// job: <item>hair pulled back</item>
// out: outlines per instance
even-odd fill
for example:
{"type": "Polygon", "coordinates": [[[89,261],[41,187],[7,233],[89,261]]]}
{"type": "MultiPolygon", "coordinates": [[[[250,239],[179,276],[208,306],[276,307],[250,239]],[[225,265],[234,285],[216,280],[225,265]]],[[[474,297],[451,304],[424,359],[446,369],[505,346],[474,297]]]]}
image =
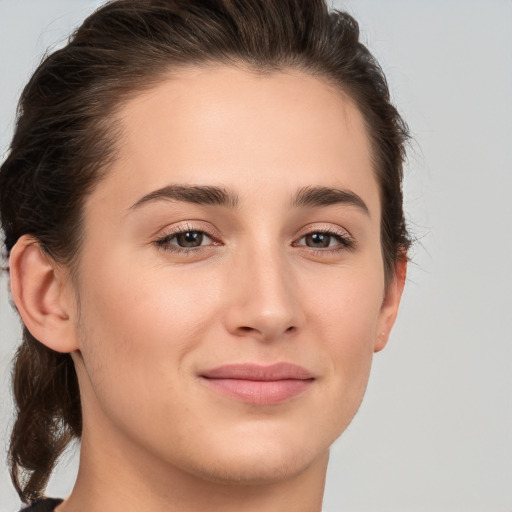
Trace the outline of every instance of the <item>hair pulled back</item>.
{"type": "MultiPolygon", "coordinates": [[[[129,97],[154,85],[180,67],[216,63],[247,67],[257,72],[268,72],[291,68],[326,79],[335,85],[355,103],[363,114],[372,148],[376,176],[380,187],[382,207],[381,243],[386,276],[390,277],[396,260],[406,256],[409,241],[403,214],[401,186],[407,127],[390,101],[386,80],[377,62],[360,40],[357,22],[346,13],[330,10],[324,0],[116,0],[108,3],[91,15],[72,35],[66,45],[43,60],[22,92],[15,131],[8,155],[0,170],[0,214],[7,259],[16,241],[24,234],[33,235],[47,255],[76,274],[80,255],[83,201],[106,173],[115,155],[119,132],[115,123],[116,112],[129,97]]],[[[28,502],[41,496],[59,456],[71,440],[81,438],[82,421],[79,389],[73,362],[69,354],[52,351],[34,338],[24,325],[22,342],[15,357],[13,369],[13,389],[17,411],[10,444],[9,458],[12,481],[22,500],[28,502]]]]}

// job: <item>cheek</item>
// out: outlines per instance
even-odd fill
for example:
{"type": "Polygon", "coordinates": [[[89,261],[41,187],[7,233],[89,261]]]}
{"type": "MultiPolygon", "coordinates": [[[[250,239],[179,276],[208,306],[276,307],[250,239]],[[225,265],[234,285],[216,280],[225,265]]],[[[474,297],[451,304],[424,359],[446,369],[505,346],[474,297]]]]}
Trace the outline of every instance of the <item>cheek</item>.
{"type": "Polygon", "coordinates": [[[378,322],[383,296],[383,288],[378,285],[382,277],[381,273],[367,268],[359,272],[352,272],[336,283],[332,282],[323,295],[318,297],[317,328],[323,332],[325,343],[325,351],[329,354],[330,372],[334,383],[339,402],[347,405],[347,415],[353,414],[359,405],[365,391],[371,366],[378,322]]]}
{"type": "Polygon", "coordinates": [[[175,272],[166,279],[166,271],[142,272],[140,268],[136,271],[128,265],[122,266],[118,261],[117,265],[107,265],[105,261],[100,269],[97,265],[88,282],[86,293],[81,295],[83,323],[88,331],[82,330],[82,353],[95,395],[113,413],[124,414],[122,409],[132,405],[142,414],[154,414],[151,408],[156,396],[165,397],[171,405],[180,400],[179,393],[168,393],[179,386],[181,373],[187,369],[187,355],[191,354],[204,337],[204,331],[211,321],[208,313],[212,313],[214,298],[203,291],[199,282],[193,282],[183,273],[175,272]]]}
{"type": "Polygon", "coordinates": [[[89,280],[86,304],[97,325],[111,334],[110,339],[111,344],[120,343],[127,350],[146,352],[152,347],[176,347],[175,343],[170,342],[183,338],[194,339],[196,331],[200,330],[204,316],[212,302],[210,287],[202,285],[201,280],[192,274],[178,270],[168,271],[164,267],[145,268],[140,264],[121,264],[119,258],[110,265],[106,264],[94,271],[94,280],[89,280]]]}

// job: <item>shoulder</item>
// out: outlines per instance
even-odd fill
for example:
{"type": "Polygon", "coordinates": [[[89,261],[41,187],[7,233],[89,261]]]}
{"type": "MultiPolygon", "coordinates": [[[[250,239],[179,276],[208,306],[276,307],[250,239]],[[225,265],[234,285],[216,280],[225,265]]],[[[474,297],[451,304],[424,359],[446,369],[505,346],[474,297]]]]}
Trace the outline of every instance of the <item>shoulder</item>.
{"type": "Polygon", "coordinates": [[[51,498],[42,498],[37,500],[30,505],[20,510],[20,512],[50,512],[54,511],[55,507],[61,503],[62,503],[63,499],[51,498]]]}

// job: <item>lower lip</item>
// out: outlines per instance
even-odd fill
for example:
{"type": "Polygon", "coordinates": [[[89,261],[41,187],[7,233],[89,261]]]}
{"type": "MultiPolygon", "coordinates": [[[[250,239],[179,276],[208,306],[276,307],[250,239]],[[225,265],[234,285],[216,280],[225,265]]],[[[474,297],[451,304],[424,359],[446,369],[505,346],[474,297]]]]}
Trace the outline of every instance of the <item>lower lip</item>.
{"type": "Polygon", "coordinates": [[[212,388],[220,393],[246,403],[262,405],[269,405],[278,404],[290,399],[300,394],[309,389],[313,382],[313,379],[290,379],[271,381],[258,381],[233,379],[211,378],[202,379],[212,388]]]}

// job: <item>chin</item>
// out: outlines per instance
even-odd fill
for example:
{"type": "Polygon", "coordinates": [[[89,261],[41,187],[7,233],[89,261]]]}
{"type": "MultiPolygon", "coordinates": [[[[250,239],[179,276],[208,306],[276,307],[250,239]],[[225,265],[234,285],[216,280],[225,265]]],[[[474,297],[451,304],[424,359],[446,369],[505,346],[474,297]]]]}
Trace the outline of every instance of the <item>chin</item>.
{"type": "Polygon", "coordinates": [[[245,457],[236,458],[232,458],[228,461],[218,461],[195,472],[196,476],[200,476],[201,478],[218,484],[247,486],[258,485],[269,485],[283,481],[292,479],[302,473],[313,464],[314,460],[304,454],[297,453],[286,457],[278,458],[274,456],[266,456],[252,457],[245,459],[245,457]]]}
{"type": "Polygon", "coordinates": [[[216,448],[208,450],[208,460],[202,457],[190,462],[193,467],[191,472],[195,475],[212,482],[228,485],[255,485],[270,484],[285,480],[292,479],[305,471],[312,465],[324,461],[327,466],[329,443],[317,444],[310,444],[302,438],[293,439],[293,436],[283,437],[269,435],[263,438],[257,436],[247,437],[236,441],[232,438],[225,446],[215,441],[210,445],[216,448]]]}

